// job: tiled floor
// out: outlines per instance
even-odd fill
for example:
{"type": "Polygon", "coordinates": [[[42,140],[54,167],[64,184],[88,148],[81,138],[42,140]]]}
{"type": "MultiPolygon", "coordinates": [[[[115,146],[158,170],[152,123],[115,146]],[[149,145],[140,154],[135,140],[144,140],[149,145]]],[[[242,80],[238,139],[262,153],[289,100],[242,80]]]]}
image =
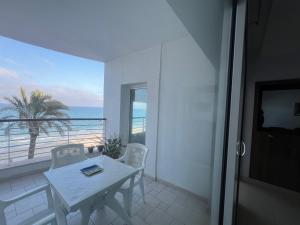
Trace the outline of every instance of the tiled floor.
{"type": "MultiPolygon", "coordinates": [[[[133,225],[205,225],[209,224],[209,215],[207,207],[205,203],[194,196],[170,186],[155,182],[149,178],[145,178],[146,203],[144,205],[138,188],[134,189],[132,216],[133,225]]],[[[45,193],[41,193],[19,202],[11,206],[5,210],[6,217],[9,225],[16,225],[20,221],[37,213],[46,208],[47,201],[45,193]]],[[[27,190],[46,183],[46,181],[42,174],[36,174],[7,181],[0,183],[0,199],[4,199],[15,196],[27,190]]],[[[91,216],[90,225],[123,225],[124,223],[117,215],[108,208],[106,208],[100,212],[95,213],[91,216]]],[[[80,225],[80,212],[74,212],[68,216],[68,225],[80,225]]],[[[122,202],[122,197],[117,194],[117,198],[122,202]]]]}
{"type": "Polygon", "coordinates": [[[246,182],[241,181],[240,184],[239,194],[238,217],[238,224],[241,225],[293,225],[300,224],[300,195],[299,193],[287,190],[264,183],[258,181],[246,182]]]}

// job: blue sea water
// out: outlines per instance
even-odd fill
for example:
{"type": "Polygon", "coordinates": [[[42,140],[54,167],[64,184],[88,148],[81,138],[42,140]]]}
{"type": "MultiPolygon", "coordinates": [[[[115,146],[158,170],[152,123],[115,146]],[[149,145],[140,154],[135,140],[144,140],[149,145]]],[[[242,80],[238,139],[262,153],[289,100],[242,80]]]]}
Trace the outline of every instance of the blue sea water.
{"type": "MultiPolygon", "coordinates": [[[[68,111],[67,112],[70,118],[103,118],[103,107],[92,107],[74,106],[70,106],[68,111]]],[[[135,109],[133,113],[133,116],[136,117],[145,117],[146,115],[146,110],[144,109],[135,109]]],[[[7,112],[0,113],[0,118],[4,116],[8,115],[7,112]]],[[[6,104],[0,103],[0,109],[7,106],[6,104]]]]}
{"type": "MultiPolygon", "coordinates": [[[[68,116],[69,114],[70,119],[76,118],[87,119],[98,119],[103,118],[103,108],[101,107],[89,107],[71,106],[67,112],[68,116]]],[[[71,120],[70,125],[71,127],[79,129],[94,129],[95,127],[99,128],[99,123],[104,124],[100,121],[96,120],[71,120]]],[[[145,126],[145,121],[142,117],[146,117],[146,109],[136,108],[133,113],[133,117],[135,117],[132,122],[133,122],[132,126],[133,128],[137,128],[143,126],[145,126]]],[[[27,133],[28,133],[27,129],[18,129],[18,126],[15,126],[15,133],[21,134],[23,135],[27,133]]],[[[14,114],[13,112],[1,112],[0,110],[0,118],[2,118],[6,116],[14,114]]],[[[3,127],[0,123],[0,136],[4,134],[4,128],[6,123],[2,123],[5,125],[3,127]]],[[[0,109],[9,105],[1,103],[0,102],[0,109]]],[[[53,127],[52,131],[55,130],[53,127]]]]}
{"type": "Polygon", "coordinates": [[[103,118],[103,108],[101,107],[80,107],[72,106],[74,107],[69,107],[69,111],[66,113],[68,113],[70,118],[103,118]]]}

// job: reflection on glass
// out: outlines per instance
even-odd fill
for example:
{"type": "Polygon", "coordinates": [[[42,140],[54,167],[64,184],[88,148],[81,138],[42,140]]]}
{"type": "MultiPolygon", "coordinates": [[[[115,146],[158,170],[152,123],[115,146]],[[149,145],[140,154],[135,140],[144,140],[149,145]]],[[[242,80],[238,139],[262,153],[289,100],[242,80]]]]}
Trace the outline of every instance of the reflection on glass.
{"type": "Polygon", "coordinates": [[[130,115],[130,123],[129,142],[132,143],[138,143],[145,144],[146,124],[147,101],[147,89],[142,88],[140,89],[132,89],[130,92],[130,108],[131,106],[130,115]]]}

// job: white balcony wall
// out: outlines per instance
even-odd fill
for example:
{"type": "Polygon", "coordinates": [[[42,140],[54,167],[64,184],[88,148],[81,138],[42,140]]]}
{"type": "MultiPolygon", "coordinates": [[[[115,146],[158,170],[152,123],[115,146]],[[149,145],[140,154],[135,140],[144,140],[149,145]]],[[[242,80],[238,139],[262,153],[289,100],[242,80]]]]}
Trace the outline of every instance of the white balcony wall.
{"type": "Polygon", "coordinates": [[[146,173],[152,176],[156,176],[156,156],[157,158],[157,177],[196,194],[206,199],[210,199],[211,175],[211,159],[213,138],[215,95],[216,87],[215,71],[213,66],[194,40],[189,36],[157,46],[122,57],[106,63],[105,75],[104,104],[104,115],[107,119],[107,134],[120,133],[120,120],[122,113],[121,102],[121,85],[133,83],[147,83],[148,93],[148,104],[147,121],[146,144],[149,148],[150,152],[147,164],[146,173]]]}
{"type": "Polygon", "coordinates": [[[210,195],[211,183],[211,160],[214,122],[215,86],[215,72],[214,68],[197,44],[190,36],[186,38],[166,43],[163,48],[160,99],[158,148],[158,177],[169,182],[177,185],[208,199],[210,195]]]}

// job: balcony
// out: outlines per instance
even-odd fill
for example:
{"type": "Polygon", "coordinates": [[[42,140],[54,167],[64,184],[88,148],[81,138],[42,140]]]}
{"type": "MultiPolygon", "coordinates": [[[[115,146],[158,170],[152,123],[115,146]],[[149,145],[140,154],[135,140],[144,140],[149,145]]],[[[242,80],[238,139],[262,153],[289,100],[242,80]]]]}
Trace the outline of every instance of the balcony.
{"type": "MultiPolygon", "coordinates": [[[[62,130],[58,131],[54,129],[50,129],[47,134],[40,134],[37,139],[35,149],[34,157],[29,159],[28,151],[30,144],[30,136],[27,130],[19,125],[23,122],[28,122],[28,120],[10,120],[2,121],[0,141],[0,163],[1,167],[0,174],[1,178],[0,187],[0,199],[6,199],[20,194],[47,182],[42,172],[48,169],[51,158],[51,149],[57,146],[65,144],[78,143],[84,144],[87,156],[95,157],[100,154],[96,147],[93,154],[88,152],[88,147],[95,146],[104,145],[105,141],[105,131],[106,119],[101,118],[97,119],[75,118],[70,119],[59,119],[54,121],[64,121],[68,126],[62,126],[62,130]]],[[[146,204],[142,203],[141,194],[138,188],[134,190],[133,205],[133,213],[132,220],[134,224],[146,224],[150,225],[169,224],[184,224],[188,225],[201,224],[208,224],[209,216],[209,211],[207,207],[207,203],[199,197],[165,182],[157,182],[148,175],[145,179],[146,204]]],[[[29,198],[16,203],[5,210],[5,215],[9,224],[17,224],[23,220],[36,214],[45,209],[47,205],[46,195],[40,193],[29,198]]],[[[92,216],[89,224],[93,225],[100,224],[114,225],[123,224],[121,219],[110,209],[106,208],[100,212],[101,218],[95,212],[92,216]]],[[[146,124],[144,117],[133,118],[132,135],[138,139],[142,138],[145,140],[146,124]]],[[[69,214],[67,220],[70,225],[78,224],[81,216],[80,211],[69,214]]],[[[118,200],[122,202],[122,196],[117,195],[118,200]]]]}
{"type": "MultiPolygon", "coordinates": [[[[0,199],[10,198],[47,182],[42,173],[44,171],[48,169],[51,156],[51,149],[62,144],[83,143],[86,148],[86,155],[93,157],[100,155],[95,148],[96,153],[88,153],[87,147],[92,146],[103,145],[105,141],[105,119],[89,119],[78,118],[65,120],[68,124],[61,133],[50,129],[48,134],[41,134],[37,140],[34,158],[28,160],[28,151],[30,139],[28,134],[25,129],[15,126],[10,127],[10,132],[5,132],[5,127],[14,123],[23,121],[18,120],[2,121],[0,153],[1,157],[2,176],[6,173],[11,178],[5,178],[0,181],[0,199]],[[18,175],[12,175],[17,171],[18,175]]],[[[155,182],[151,177],[146,177],[145,182],[146,204],[143,204],[140,193],[138,189],[134,189],[133,213],[132,222],[137,225],[144,224],[154,225],[161,224],[184,224],[188,225],[201,224],[208,224],[209,212],[205,201],[196,196],[174,186],[163,182],[155,182]]],[[[13,225],[44,210],[47,203],[46,196],[42,194],[36,194],[35,196],[21,201],[11,206],[4,211],[9,224],[13,225]]],[[[122,224],[122,220],[114,213],[110,209],[106,208],[101,212],[101,220],[97,219],[95,212],[91,217],[90,224],[102,224],[113,225],[122,224]]],[[[145,123],[145,118],[134,118],[133,134],[137,137],[145,137],[146,126],[145,123]]],[[[81,215],[79,211],[68,215],[68,224],[73,225],[78,224],[81,215]]],[[[118,200],[122,201],[122,197],[118,195],[118,200]]]]}
{"type": "MultiPolygon", "coordinates": [[[[50,167],[50,150],[56,146],[69,143],[84,143],[87,156],[97,156],[97,152],[92,154],[88,153],[87,146],[103,144],[105,138],[115,134],[121,137],[125,144],[132,142],[145,143],[149,150],[145,171],[147,178],[147,190],[146,205],[140,204],[139,193],[135,193],[134,218],[135,224],[164,224],[208,224],[208,206],[212,206],[212,224],[217,224],[219,209],[221,170],[223,150],[223,117],[226,104],[225,97],[227,88],[227,68],[220,67],[221,36],[232,29],[223,28],[222,16],[214,17],[222,14],[223,4],[206,3],[193,5],[188,3],[178,4],[171,0],[163,1],[135,1],[128,3],[124,1],[96,1],[90,4],[68,2],[64,4],[46,3],[35,1],[25,3],[12,1],[0,7],[3,17],[1,29],[1,35],[34,45],[84,58],[104,62],[105,68],[103,72],[103,116],[108,119],[104,121],[93,121],[96,131],[86,130],[85,124],[79,124],[88,121],[72,121],[72,127],[64,130],[63,135],[51,130],[48,136],[40,134],[37,139],[34,157],[28,157],[30,139],[28,133],[21,137],[16,137],[15,133],[24,131],[17,126],[9,134],[0,134],[0,173],[1,191],[9,193],[19,186],[22,192],[34,184],[38,184],[43,181],[41,173],[50,167]],[[136,102],[143,100],[147,105],[147,124],[143,118],[130,118],[140,114],[132,114],[131,107],[136,102]],[[131,90],[142,88],[147,89],[147,97],[139,98],[131,95],[131,90]],[[201,20],[200,26],[194,27],[201,20]]],[[[14,206],[10,215],[11,220],[23,214],[21,208],[29,207],[29,213],[35,213],[34,199],[20,206],[14,206]]],[[[81,80],[90,77],[83,68],[84,78],[72,73],[70,83],[81,87],[81,80]]],[[[106,220],[104,215],[103,221],[97,224],[123,224],[117,219],[111,218],[106,220]]],[[[79,214],[74,214],[69,219],[70,224],[77,224],[79,214]]],[[[63,83],[60,79],[53,79],[53,87],[58,87],[63,83]]],[[[228,65],[227,58],[221,65],[228,65]]],[[[77,69],[75,64],[69,68],[77,69]]],[[[44,80],[43,74],[38,79],[44,80]]],[[[107,210],[108,218],[111,213],[107,210]]]]}

